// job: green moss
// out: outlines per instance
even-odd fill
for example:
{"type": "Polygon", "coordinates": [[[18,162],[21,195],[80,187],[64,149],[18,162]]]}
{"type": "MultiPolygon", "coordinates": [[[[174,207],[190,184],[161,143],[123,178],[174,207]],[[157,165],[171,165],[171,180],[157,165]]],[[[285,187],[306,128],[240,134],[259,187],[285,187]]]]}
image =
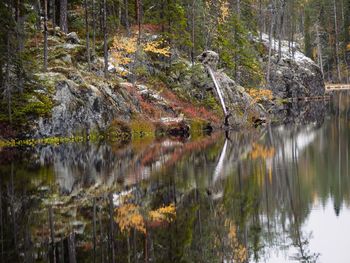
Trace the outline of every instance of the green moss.
{"type": "Polygon", "coordinates": [[[107,130],[105,135],[107,140],[112,142],[119,141],[124,142],[128,142],[132,139],[131,138],[132,131],[130,127],[126,122],[119,120],[114,120],[110,125],[107,130]]]}
{"type": "Polygon", "coordinates": [[[148,78],[150,75],[146,67],[142,65],[140,65],[136,67],[133,71],[134,74],[139,78],[148,78]]]}
{"type": "Polygon", "coordinates": [[[134,119],[136,120],[132,120],[130,124],[132,134],[132,138],[135,139],[145,138],[146,137],[151,138],[155,137],[155,126],[148,120],[134,119]]]}
{"type": "Polygon", "coordinates": [[[205,98],[204,98],[203,102],[204,106],[205,106],[213,110],[218,113],[220,113],[222,112],[221,107],[218,102],[216,98],[210,93],[209,92],[205,98]]]}
{"type": "Polygon", "coordinates": [[[211,129],[211,125],[208,121],[201,119],[194,119],[190,121],[190,133],[192,138],[197,138],[202,136],[208,133],[211,129]]]}
{"type": "MultiPolygon", "coordinates": [[[[12,128],[16,130],[16,129],[21,130],[31,119],[41,117],[49,117],[51,113],[52,109],[54,105],[51,96],[47,95],[43,90],[36,92],[30,87],[25,87],[26,92],[22,93],[19,92],[12,94],[11,106],[12,120],[12,128]]],[[[6,101],[0,100],[0,121],[9,123],[8,105],[6,101]]]]}
{"type": "Polygon", "coordinates": [[[46,88],[50,93],[54,93],[56,84],[57,82],[62,81],[67,79],[62,73],[52,72],[48,72],[44,73],[38,73],[34,75],[36,82],[41,86],[46,88]]]}
{"type": "Polygon", "coordinates": [[[29,146],[33,146],[41,144],[46,145],[58,145],[64,143],[83,142],[87,139],[81,136],[75,136],[73,137],[53,137],[37,139],[31,139],[19,140],[15,139],[7,140],[0,140],[0,147],[12,147],[29,146]]]}
{"type": "Polygon", "coordinates": [[[53,103],[52,99],[48,96],[44,94],[36,94],[36,96],[32,96],[32,101],[30,98],[27,103],[26,103],[20,107],[16,107],[14,112],[14,116],[16,119],[20,119],[24,118],[29,115],[31,115],[37,117],[44,117],[49,116],[53,107],[53,103]]]}

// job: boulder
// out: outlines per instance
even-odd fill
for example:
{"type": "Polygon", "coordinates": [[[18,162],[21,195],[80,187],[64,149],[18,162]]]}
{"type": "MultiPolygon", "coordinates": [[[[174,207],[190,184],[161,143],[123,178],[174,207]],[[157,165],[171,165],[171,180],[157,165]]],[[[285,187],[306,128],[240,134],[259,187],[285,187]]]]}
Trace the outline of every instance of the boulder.
{"type": "Polygon", "coordinates": [[[177,118],[166,117],[161,119],[159,123],[157,123],[156,128],[156,133],[160,135],[165,135],[179,137],[189,137],[190,133],[190,127],[188,123],[184,120],[183,116],[181,116],[177,118]]]}
{"type": "MultiPolygon", "coordinates": [[[[323,77],[320,69],[314,61],[306,56],[300,51],[299,51],[296,43],[289,43],[286,41],[281,41],[281,57],[278,56],[279,42],[273,38],[271,42],[273,54],[272,54],[270,68],[270,86],[268,87],[273,92],[275,96],[282,98],[310,97],[317,96],[323,96],[325,93],[325,86],[323,77]]],[[[266,51],[267,55],[270,44],[268,35],[263,34],[262,41],[266,51]]],[[[263,64],[266,72],[268,65],[268,57],[266,54],[263,64]]]]}
{"type": "Polygon", "coordinates": [[[68,34],[67,34],[66,38],[66,42],[72,44],[79,44],[80,42],[80,40],[76,32],[72,32],[68,34]]]}
{"type": "MultiPolygon", "coordinates": [[[[222,71],[217,69],[217,65],[219,60],[219,56],[216,52],[212,51],[206,51],[197,57],[197,58],[206,68],[208,72],[212,71],[212,76],[218,84],[219,88],[221,91],[226,108],[228,113],[225,117],[225,124],[232,128],[237,128],[251,126],[255,125],[255,124],[264,122],[266,119],[266,113],[262,106],[258,105],[252,98],[245,90],[242,86],[239,85],[222,71]]],[[[218,94],[215,91],[218,101],[220,101],[218,94]]],[[[212,79],[211,82],[215,82],[212,79]]]]}

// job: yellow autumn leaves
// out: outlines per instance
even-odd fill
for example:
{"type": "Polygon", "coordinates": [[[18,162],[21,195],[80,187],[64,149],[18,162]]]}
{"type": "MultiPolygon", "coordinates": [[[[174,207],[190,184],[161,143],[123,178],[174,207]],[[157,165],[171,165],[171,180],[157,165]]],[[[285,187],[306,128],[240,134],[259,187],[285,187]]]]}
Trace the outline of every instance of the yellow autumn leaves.
{"type": "Polygon", "coordinates": [[[170,52],[170,47],[168,46],[164,46],[164,42],[161,40],[154,40],[156,41],[152,41],[145,44],[143,50],[146,52],[153,53],[153,54],[162,56],[166,57],[170,57],[171,53],[170,52]]]}
{"type": "Polygon", "coordinates": [[[263,89],[248,89],[248,94],[252,97],[255,102],[259,102],[260,101],[264,98],[269,99],[267,100],[272,100],[273,98],[273,94],[271,90],[263,89]]]}
{"type": "Polygon", "coordinates": [[[132,60],[129,56],[130,54],[134,54],[137,50],[137,42],[136,38],[116,37],[114,37],[112,46],[111,50],[111,54],[114,59],[117,63],[119,65],[125,65],[129,64],[132,60]]]}
{"type": "Polygon", "coordinates": [[[165,44],[163,40],[157,40],[151,41],[138,45],[136,37],[121,37],[115,36],[112,43],[111,54],[117,65],[123,66],[128,64],[132,62],[132,56],[136,53],[138,49],[143,51],[149,53],[159,56],[169,57],[171,55],[170,51],[170,47],[165,44]]]}
{"type": "Polygon", "coordinates": [[[146,225],[150,222],[158,222],[160,223],[165,222],[169,223],[173,221],[176,216],[176,208],[174,204],[169,204],[171,205],[161,207],[155,210],[150,211],[142,214],[140,207],[134,204],[129,203],[123,205],[116,209],[115,220],[118,225],[119,225],[120,229],[123,233],[130,233],[130,229],[135,229],[141,233],[146,234],[147,229],[146,225]]]}

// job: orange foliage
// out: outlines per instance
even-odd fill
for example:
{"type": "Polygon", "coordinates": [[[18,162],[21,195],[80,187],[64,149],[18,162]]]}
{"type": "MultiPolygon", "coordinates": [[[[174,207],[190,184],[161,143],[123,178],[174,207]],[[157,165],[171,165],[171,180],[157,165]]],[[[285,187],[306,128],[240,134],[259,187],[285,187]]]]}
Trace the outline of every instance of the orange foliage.
{"type": "Polygon", "coordinates": [[[141,96],[133,85],[124,86],[125,88],[131,96],[135,97],[139,101],[142,113],[146,115],[149,119],[157,120],[161,117],[176,117],[178,113],[183,113],[187,118],[194,119],[199,119],[208,121],[214,124],[220,123],[221,118],[213,112],[211,112],[204,107],[199,107],[194,105],[189,102],[183,100],[176,96],[176,94],[172,92],[164,86],[162,86],[162,91],[160,94],[167,102],[171,108],[178,112],[175,115],[164,110],[163,108],[159,107],[150,101],[146,100],[141,96]]]}
{"type": "Polygon", "coordinates": [[[270,100],[274,99],[273,98],[273,94],[271,90],[263,89],[255,89],[251,88],[253,89],[248,89],[248,94],[252,97],[255,102],[259,102],[263,100],[264,98],[270,100]]]}
{"type": "Polygon", "coordinates": [[[204,107],[197,107],[191,103],[183,100],[177,97],[175,94],[168,90],[164,90],[161,95],[169,102],[174,109],[180,109],[182,113],[183,112],[186,117],[193,119],[203,119],[211,122],[215,124],[220,123],[220,119],[219,116],[214,113],[209,111],[204,107]]]}

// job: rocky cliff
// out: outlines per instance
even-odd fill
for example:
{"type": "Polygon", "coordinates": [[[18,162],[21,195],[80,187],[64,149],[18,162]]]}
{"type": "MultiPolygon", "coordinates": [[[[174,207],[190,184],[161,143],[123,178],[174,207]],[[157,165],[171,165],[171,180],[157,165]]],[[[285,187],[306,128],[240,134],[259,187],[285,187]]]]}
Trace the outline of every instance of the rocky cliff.
{"type": "Polygon", "coordinates": [[[325,92],[325,85],[321,70],[315,62],[300,51],[297,44],[282,40],[281,43],[281,57],[279,57],[279,41],[274,39],[270,41],[268,35],[264,34],[262,36],[262,40],[256,40],[257,42],[262,44],[265,49],[263,59],[264,70],[267,72],[268,64],[268,55],[270,46],[271,46],[272,55],[270,65],[270,80],[269,87],[273,92],[275,96],[282,98],[313,97],[311,96],[323,96],[325,92]]]}
{"type": "Polygon", "coordinates": [[[216,87],[216,94],[221,100],[223,110],[225,113],[225,124],[231,128],[236,128],[252,126],[265,121],[267,115],[265,109],[260,105],[247,93],[243,87],[239,85],[222,71],[217,69],[219,59],[219,55],[212,51],[205,51],[197,59],[204,65],[216,87]]]}
{"type": "MultiPolygon", "coordinates": [[[[31,79],[26,82],[28,92],[22,95],[24,103],[17,105],[14,120],[18,123],[26,123],[26,128],[21,127],[22,136],[48,137],[55,136],[62,137],[119,131],[125,130],[129,132],[135,130],[142,135],[146,132],[156,133],[157,128],[162,134],[189,134],[189,129],[201,129],[226,125],[234,129],[258,125],[269,119],[269,115],[256,98],[252,98],[244,88],[239,85],[222,70],[218,69],[219,55],[212,51],[207,51],[198,56],[198,62],[193,65],[179,56],[174,56],[160,67],[159,58],[153,59],[145,53],[141,56],[144,60],[130,62],[135,66],[129,66],[126,75],[120,74],[111,55],[109,63],[110,76],[107,80],[103,76],[103,60],[98,50],[92,54],[91,71],[88,70],[85,46],[76,33],[65,34],[58,29],[50,31],[49,67],[47,72],[42,72],[41,63],[34,61],[31,70],[31,79]],[[137,77],[137,65],[141,65],[146,72],[144,77],[137,77]]],[[[282,57],[278,57],[278,42],[272,43],[271,78],[269,88],[278,99],[324,95],[324,85],[322,75],[317,65],[294,47],[289,49],[287,43],[282,41],[282,57]]],[[[268,37],[264,35],[261,42],[257,41],[258,45],[263,45],[265,49],[262,56],[262,64],[267,65],[269,44],[268,37]]],[[[281,106],[269,101],[266,108],[274,107],[270,112],[277,118],[285,115],[281,106]]],[[[43,51],[34,43],[29,44],[28,53],[39,58],[43,51]]]]}

